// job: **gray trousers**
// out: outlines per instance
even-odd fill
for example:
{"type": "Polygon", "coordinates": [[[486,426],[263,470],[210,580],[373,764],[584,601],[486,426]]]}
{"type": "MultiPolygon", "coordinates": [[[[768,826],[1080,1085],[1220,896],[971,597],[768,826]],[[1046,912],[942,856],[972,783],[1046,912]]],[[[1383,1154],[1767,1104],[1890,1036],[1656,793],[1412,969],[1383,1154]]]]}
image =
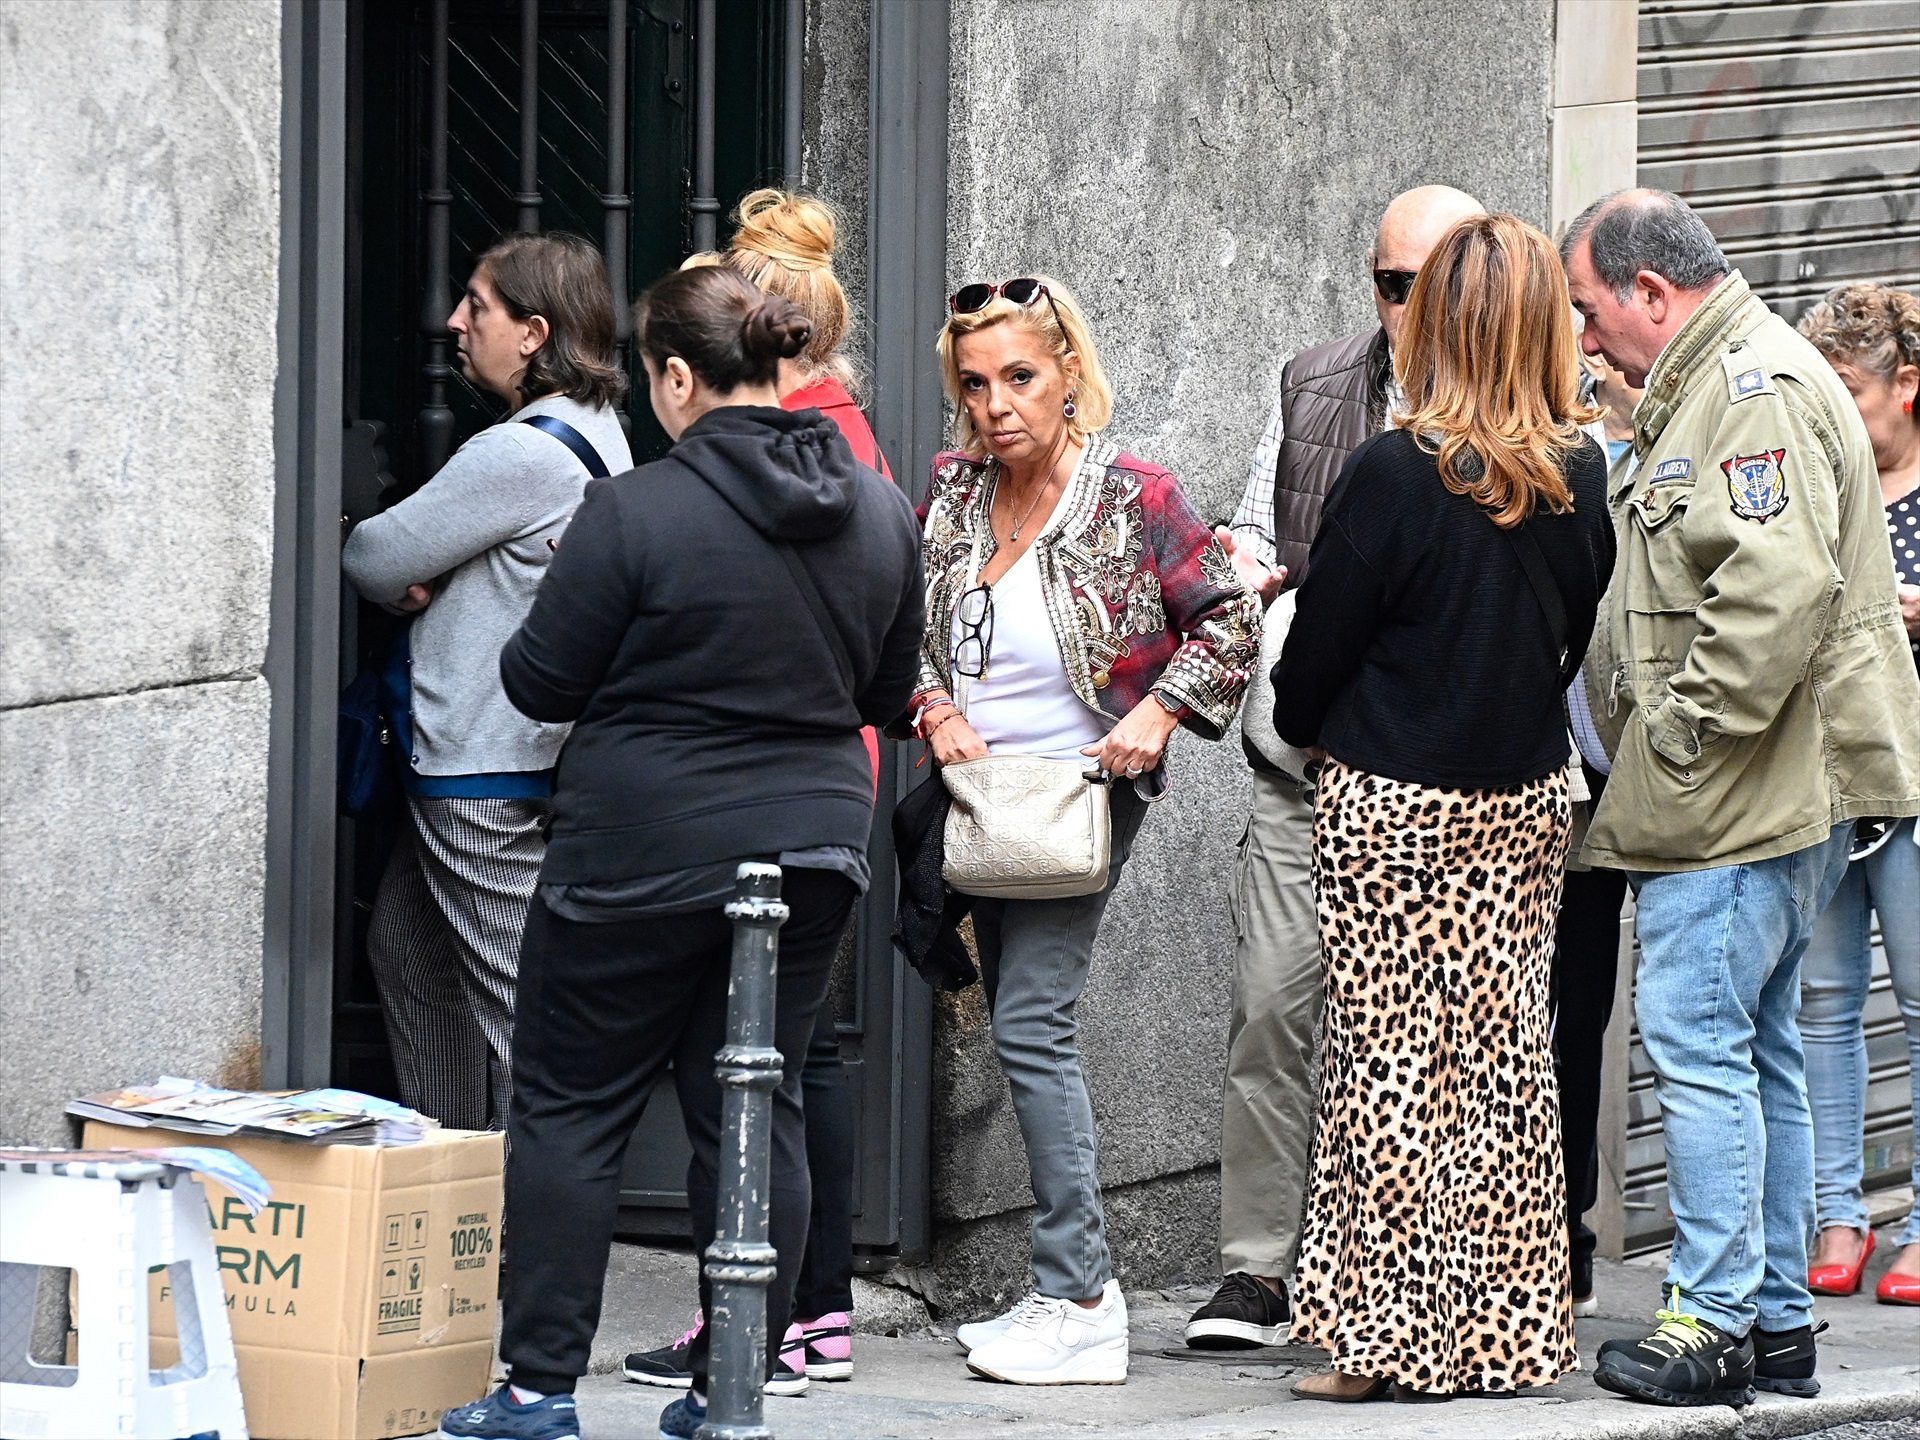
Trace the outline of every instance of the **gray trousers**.
{"type": "Polygon", "coordinates": [[[1042,1295],[1077,1300],[1096,1297],[1112,1275],[1097,1168],[1098,1147],[1088,1091],[1078,1049],[1076,1007],[1087,978],[1098,926],[1147,808],[1129,784],[1118,783],[1111,794],[1111,862],[1107,889],[1087,896],[1042,900],[976,899],[971,911],[997,1055],[1009,1083],[1028,1157],[1037,1210],[1032,1238],[1034,1286],[1042,1295]]]}
{"type": "Polygon", "coordinates": [[[1245,1272],[1268,1278],[1290,1278],[1298,1257],[1315,1120],[1315,1038],[1325,1004],[1317,916],[1310,872],[1313,808],[1299,784],[1258,770],[1253,775],[1253,808],[1233,876],[1233,918],[1237,938],[1221,1134],[1221,1264],[1223,1274],[1245,1272]]]}
{"type": "Polygon", "coordinates": [[[504,1128],[511,1089],[511,1043],[521,942],[546,843],[539,827],[550,806],[546,800],[409,797],[409,817],[383,876],[369,930],[368,947],[404,1103],[457,1129],[504,1128]]]}

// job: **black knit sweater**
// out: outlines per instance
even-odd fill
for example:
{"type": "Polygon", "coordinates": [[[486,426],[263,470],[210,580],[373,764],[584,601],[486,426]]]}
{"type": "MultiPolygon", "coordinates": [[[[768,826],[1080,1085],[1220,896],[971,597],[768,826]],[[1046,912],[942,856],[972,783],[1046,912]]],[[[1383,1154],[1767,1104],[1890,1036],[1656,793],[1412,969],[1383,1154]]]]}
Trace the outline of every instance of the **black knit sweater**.
{"type": "MultiPolygon", "coordinates": [[[[1276,730],[1293,745],[1319,745],[1347,765],[1392,779],[1456,789],[1507,788],[1535,780],[1566,764],[1569,754],[1559,664],[1550,625],[1510,541],[1475,501],[1445,489],[1436,462],[1407,431],[1393,429],[1354,450],[1328,498],[1282,658],[1274,671],[1276,730]]],[[[1575,509],[1557,516],[1538,508],[1528,522],[1562,594],[1571,658],[1583,656],[1614,559],[1614,536],[1605,498],[1606,464],[1600,448],[1589,440],[1567,457],[1566,471],[1575,509]]]]}

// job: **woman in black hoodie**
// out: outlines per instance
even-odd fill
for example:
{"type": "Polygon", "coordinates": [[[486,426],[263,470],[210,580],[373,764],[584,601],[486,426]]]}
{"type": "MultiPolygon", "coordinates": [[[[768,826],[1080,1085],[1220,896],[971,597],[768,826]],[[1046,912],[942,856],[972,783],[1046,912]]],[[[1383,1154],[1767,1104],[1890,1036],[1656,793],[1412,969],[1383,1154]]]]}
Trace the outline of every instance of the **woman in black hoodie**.
{"type": "MultiPolygon", "coordinates": [[[[516,1225],[505,1287],[501,1353],[511,1367],[510,1386],[446,1418],[446,1436],[517,1437],[567,1416],[596,1325],[625,1149],[650,1091],[671,1062],[693,1150],[687,1189],[696,1254],[713,1238],[721,1095],[712,1060],[723,1039],[731,934],[722,910],[743,860],[780,863],[789,918],[780,932],[775,1043],[789,1063],[774,1100],[770,1233],[780,1272],[767,1298],[769,1336],[783,1335],[808,1227],[809,1191],[798,1077],[841,933],[868,876],[865,854],[875,793],[860,727],[893,721],[906,707],[920,660],[924,584],[916,519],[901,491],[855,459],[836,426],[815,410],[783,412],[774,386],[779,360],[803,349],[811,328],[795,308],[727,269],[703,268],[667,276],[636,305],[636,326],[656,415],[676,445],[664,459],[590,485],[525,622],[500,657],[506,695],[529,717],[574,724],[558,763],[550,843],[523,945],[506,1194],[516,1225]]],[[[690,1356],[696,1400],[705,1390],[705,1329],[690,1356]]]]}

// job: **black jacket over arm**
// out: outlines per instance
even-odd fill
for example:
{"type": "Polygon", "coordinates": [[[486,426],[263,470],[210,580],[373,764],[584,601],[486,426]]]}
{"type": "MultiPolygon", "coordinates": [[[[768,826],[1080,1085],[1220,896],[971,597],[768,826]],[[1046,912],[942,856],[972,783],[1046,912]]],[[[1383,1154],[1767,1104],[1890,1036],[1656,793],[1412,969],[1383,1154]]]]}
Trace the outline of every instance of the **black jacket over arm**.
{"type": "Polygon", "coordinates": [[[924,585],[917,523],[903,493],[855,459],[836,427],[817,412],[731,406],[702,416],[664,459],[589,486],[525,622],[501,653],[501,673],[508,698],[532,719],[575,724],[559,760],[544,884],[585,884],[617,881],[746,856],[823,845],[866,846],[872,822],[873,777],[859,728],[895,719],[911,697],[924,621],[924,585]],[[791,543],[821,593],[853,667],[851,684],[776,544],[791,543]]]}
{"type": "MultiPolygon", "coordinates": [[[[1507,535],[1475,501],[1445,489],[1436,462],[1408,432],[1396,428],[1354,450],[1328,498],[1281,660],[1274,669],[1276,730],[1292,745],[1319,745],[1344,764],[1392,779],[1457,789],[1507,788],[1535,780],[1568,763],[1569,753],[1558,656],[1546,614],[1507,535]]],[[[1557,516],[1540,508],[1527,520],[1559,588],[1568,619],[1568,651],[1574,661],[1584,654],[1614,559],[1614,535],[1605,497],[1606,465],[1600,447],[1588,439],[1565,460],[1574,510],[1557,516]]]]}

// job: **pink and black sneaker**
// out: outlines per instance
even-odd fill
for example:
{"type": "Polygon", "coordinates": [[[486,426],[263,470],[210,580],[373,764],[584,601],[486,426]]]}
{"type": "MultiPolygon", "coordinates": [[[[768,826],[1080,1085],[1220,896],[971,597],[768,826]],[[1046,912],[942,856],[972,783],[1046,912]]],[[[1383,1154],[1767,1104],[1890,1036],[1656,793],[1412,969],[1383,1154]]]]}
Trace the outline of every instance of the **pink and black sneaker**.
{"type": "MultiPolygon", "coordinates": [[[[704,1322],[702,1314],[696,1312],[691,1327],[671,1345],[653,1351],[628,1354],[623,1363],[623,1374],[629,1381],[667,1388],[688,1389],[693,1378],[688,1363],[691,1347],[704,1322]]],[[[809,1386],[803,1334],[798,1324],[789,1327],[776,1363],[774,1375],[765,1383],[764,1393],[776,1396],[795,1396],[804,1394],[809,1386]]]]}
{"type": "Polygon", "coordinates": [[[846,1312],[833,1312],[817,1318],[795,1322],[803,1337],[805,1370],[809,1378],[830,1381],[850,1380],[853,1374],[851,1316],[846,1312]]]}
{"type": "Polygon", "coordinates": [[[687,1363],[690,1349],[704,1322],[703,1315],[696,1309],[691,1327],[671,1345],[648,1352],[638,1352],[627,1355],[623,1363],[623,1374],[629,1381],[667,1388],[685,1389],[690,1386],[692,1375],[687,1363]]]}

